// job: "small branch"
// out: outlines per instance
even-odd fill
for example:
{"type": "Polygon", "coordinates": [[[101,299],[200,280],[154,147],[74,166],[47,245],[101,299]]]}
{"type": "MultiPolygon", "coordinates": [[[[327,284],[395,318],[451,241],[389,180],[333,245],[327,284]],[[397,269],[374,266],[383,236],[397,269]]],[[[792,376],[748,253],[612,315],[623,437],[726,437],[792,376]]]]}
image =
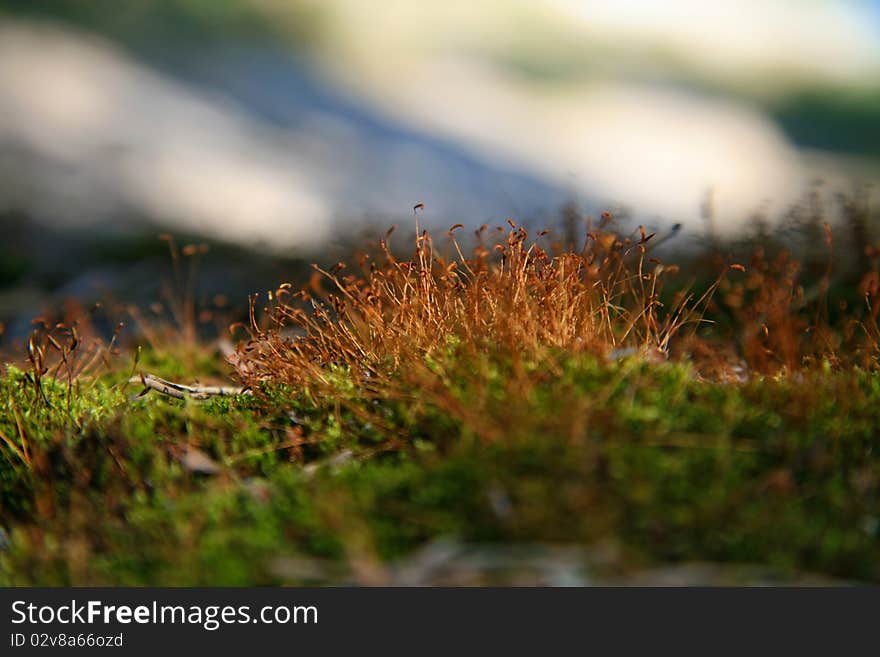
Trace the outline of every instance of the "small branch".
{"type": "Polygon", "coordinates": [[[228,386],[191,386],[180,384],[165,380],[150,374],[140,374],[129,379],[130,383],[141,383],[145,389],[137,396],[142,396],[153,390],[162,394],[179,399],[188,399],[203,400],[219,396],[233,396],[243,394],[251,394],[251,391],[240,387],[228,386]]]}

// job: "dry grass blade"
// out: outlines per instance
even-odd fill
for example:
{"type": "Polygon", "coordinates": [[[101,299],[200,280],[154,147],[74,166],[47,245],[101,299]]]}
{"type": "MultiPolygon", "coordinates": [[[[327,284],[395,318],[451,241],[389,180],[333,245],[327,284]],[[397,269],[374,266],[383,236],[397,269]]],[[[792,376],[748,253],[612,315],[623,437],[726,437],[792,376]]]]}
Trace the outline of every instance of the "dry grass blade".
{"type": "Polygon", "coordinates": [[[26,451],[26,446],[24,450],[18,446],[7,436],[0,430],[0,440],[2,440],[18,458],[30,468],[31,467],[31,463],[26,451]]]}

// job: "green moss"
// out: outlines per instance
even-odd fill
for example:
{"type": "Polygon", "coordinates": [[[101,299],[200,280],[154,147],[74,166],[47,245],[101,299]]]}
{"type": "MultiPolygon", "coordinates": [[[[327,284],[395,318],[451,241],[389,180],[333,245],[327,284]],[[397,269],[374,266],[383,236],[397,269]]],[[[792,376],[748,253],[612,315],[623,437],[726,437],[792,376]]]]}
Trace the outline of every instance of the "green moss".
{"type": "Polygon", "coordinates": [[[0,444],[0,517],[11,535],[11,546],[0,554],[0,582],[10,584],[272,584],[313,580],[279,565],[305,558],[319,561],[344,582],[349,565],[368,559],[392,562],[440,535],[476,542],[621,542],[633,563],[697,560],[756,563],[793,571],[805,570],[880,582],[880,434],[880,378],[868,372],[823,372],[798,380],[754,380],[741,386],[702,383],[686,365],[654,365],[635,358],[604,364],[594,359],[554,354],[553,362],[526,365],[530,386],[517,389],[514,365],[495,355],[466,356],[454,348],[429,364],[452,403],[418,390],[405,400],[367,396],[346,372],[333,370],[340,396],[325,400],[304,391],[268,386],[255,394],[200,402],[168,399],[152,394],[137,398],[138,386],[124,386],[122,373],[75,385],[44,380],[45,401],[25,373],[10,367],[0,381],[0,429],[12,444],[0,444]],[[180,459],[183,448],[197,448],[220,467],[211,477],[190,471],[180,459]]]}

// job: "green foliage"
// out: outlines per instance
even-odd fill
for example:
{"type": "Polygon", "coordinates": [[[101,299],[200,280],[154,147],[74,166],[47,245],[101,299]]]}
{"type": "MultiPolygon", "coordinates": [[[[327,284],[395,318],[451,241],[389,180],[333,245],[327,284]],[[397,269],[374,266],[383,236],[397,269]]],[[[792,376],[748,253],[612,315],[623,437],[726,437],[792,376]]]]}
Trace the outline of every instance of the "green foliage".
{"type": "Polygon", "coordinates": [[[880,426],[880,377],[863,371],[803,374],[802,378],[756,379],[741,385],[702,382],[686,364],[651,364],[637,356],[607,363],[588,356],[553,355],[550,361],[525,366],[535,384],[515,392],[513,363],[485,354],[470,359],[454,348],[430,365],[442,373],[447,399],[471,401],[466,413],[440,396],[401,400],[374,398],[358,387],[344,369],[330,373],[346,403],[272,385],[254,395],[198,402],[137,395],[140,387],[107,377],[72,386],[44,379],[47,406],[24,373],[11,367],[0,381],[0,429],[20,451],[25,436],[28,460],[4,441],[0,461],[2,519],[10,534],[10,546],[0,554],[0,580],[6,584],[266,584],[357,580],[359,562],[391,563],[436,537],[451,536],[470,542],[533,542],[591,544],[611,540],[626,546],[626,567],[662,562],[700,560],[756,563],[791,572],[804,570],[860,580],[880,581],[880,481],[876,427],[880,426]],[[184,449],[197,449],[218,465],[217,473],[203,474],[185,464],[184,449]],[[302,558],[323,564],[320,574],[290,568],[302,558]]]}

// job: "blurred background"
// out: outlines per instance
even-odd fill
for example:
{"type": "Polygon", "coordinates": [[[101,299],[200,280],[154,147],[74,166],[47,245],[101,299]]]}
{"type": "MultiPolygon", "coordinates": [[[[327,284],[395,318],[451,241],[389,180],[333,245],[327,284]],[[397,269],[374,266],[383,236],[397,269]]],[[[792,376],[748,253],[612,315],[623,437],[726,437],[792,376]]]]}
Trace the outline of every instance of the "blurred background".
{"type": "Polygon", "coordinates": [[[273,286],[365,235],[377,236],[393,223],[412,230],[414,204],[425,204],[418,221],[429,226],[497,224],[509,217],[539,228],[559,224],[562,206],[581,215],[611,210],[628,221],[662,230],[681,223],[681,239],[737,237],[757,218],[772,224],[817,189],[825,199],[856,192],[872,208],[880,175],[880,1],[834,0],[703,1],[465,0],[0,0],[0,317],[8,337],[26,335],[33,317],[61,299],[154,299],[169,260],[159,232],[213,245],[203,263],[201,295],[224,294],[243,306],[248,292],[273,286]]]}

